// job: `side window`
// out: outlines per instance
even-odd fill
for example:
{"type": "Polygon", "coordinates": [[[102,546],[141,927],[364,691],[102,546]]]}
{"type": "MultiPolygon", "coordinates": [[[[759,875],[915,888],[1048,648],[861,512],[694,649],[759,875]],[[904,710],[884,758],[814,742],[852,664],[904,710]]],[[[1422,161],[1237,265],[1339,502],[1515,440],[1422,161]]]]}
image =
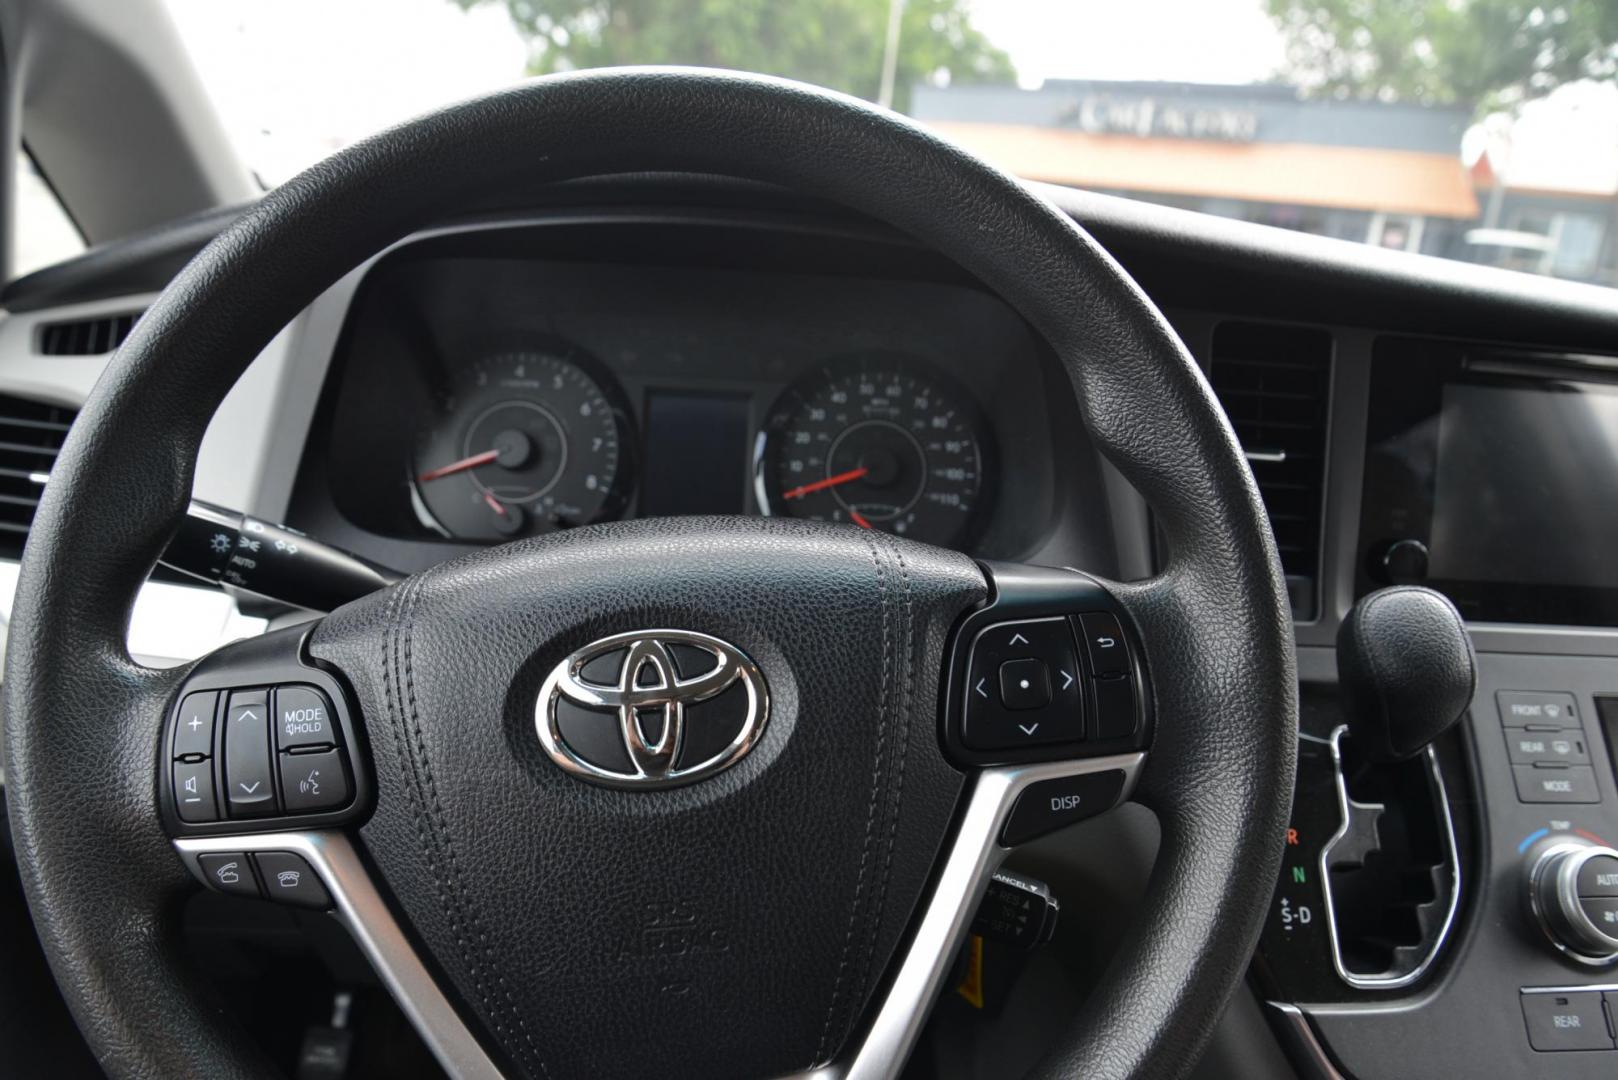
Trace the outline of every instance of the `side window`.
{"type": "Polygon", "coordinates": [[[74,256],[86,249],[85,241],[28,154],[24,152],[17,155],[17,181],[16,246],[14,252],[13,275],[19,276],[74,256]]]}

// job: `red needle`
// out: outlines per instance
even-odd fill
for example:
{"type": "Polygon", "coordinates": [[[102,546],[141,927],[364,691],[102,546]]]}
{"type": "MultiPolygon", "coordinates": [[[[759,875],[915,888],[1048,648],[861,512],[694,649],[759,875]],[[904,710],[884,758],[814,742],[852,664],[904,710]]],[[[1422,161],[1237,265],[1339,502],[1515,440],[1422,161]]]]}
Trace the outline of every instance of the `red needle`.
{"type": "Polygon", "coordinates": [[[854,523],[865,529],[873,529],[872,524],[861,514],[856,510],[850,508],[850,516],[854,523]]]}
{"type": "Polygon", "coordinates": [[[867,475],[869,470],[866,466],[854,469],[791,489],[782,494],[782,499],[789,499],[796,498],[835,486],[857,480],[867,475]]]}
{"type": "Polygon", "coordinates": [[[500,450],[492,449],[482,453],[471,456],[442,467],[430,470],[419,475],[418,482],[428,482],[463,471],[494,462],[499,458],[500,450]]]}
{"type": "Polygon", "coordinates": [[[486,491],[483,494],[483,498],[486,504],[497,514],[503,517],[507,512],[503,505],[491,494],[486,491]]]}

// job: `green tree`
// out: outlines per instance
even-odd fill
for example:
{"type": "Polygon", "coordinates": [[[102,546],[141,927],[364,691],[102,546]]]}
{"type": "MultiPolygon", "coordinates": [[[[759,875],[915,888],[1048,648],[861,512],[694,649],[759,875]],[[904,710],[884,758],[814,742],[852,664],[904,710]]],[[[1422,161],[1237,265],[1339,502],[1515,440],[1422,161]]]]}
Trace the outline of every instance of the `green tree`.
{"type": "Polygon", "coordinates": [[[1584,78],[1611,79],[1618,75],[1618,2],[1607,0],[1266,0],[1267,10],[1284,34],[1287,54],[1282,76],[1322,96],[1408,101],[1426,104],[1458,104],[1484,110],[1511,106],[1544,95],[1564,83],[1584,78]]]}
{"type": "MultiPolygon", "coordinates": [[[[683,64],[746,70],[803,80],[874,100],[879,90],[889,14],[889,0],[451,0],[463,8],[502,2],[530,49],[529,71],[534,74],[628,64],[683,64]]],[[[971,25],[965,0],[907,0],[903,11],[895,80],[895,108],[907,108],[911,84],[939,77],[958,83],[1012,82],[1015,73],[1008,56],[971,25]]]]}

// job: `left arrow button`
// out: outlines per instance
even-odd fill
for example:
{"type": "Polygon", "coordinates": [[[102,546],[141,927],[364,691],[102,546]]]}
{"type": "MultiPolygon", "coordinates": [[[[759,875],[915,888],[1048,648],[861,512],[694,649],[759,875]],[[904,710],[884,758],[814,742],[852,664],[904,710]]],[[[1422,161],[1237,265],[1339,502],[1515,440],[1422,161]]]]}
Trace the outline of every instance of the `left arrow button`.
{"type": "Polygon", "coordinates": [[[229,697],[224,734],[225,795],[231,817],[260,817],[274,814],[276,810],[274,798],[269,734],[267,693],[262,690],[232,692],[229,697]]]}

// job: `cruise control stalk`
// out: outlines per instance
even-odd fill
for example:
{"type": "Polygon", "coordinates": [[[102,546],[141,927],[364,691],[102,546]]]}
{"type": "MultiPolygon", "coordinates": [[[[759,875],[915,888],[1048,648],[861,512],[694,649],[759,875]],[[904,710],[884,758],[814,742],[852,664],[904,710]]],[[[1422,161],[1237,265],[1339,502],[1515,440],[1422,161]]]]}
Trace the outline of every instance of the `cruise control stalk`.
{"type": "Polygon", "coordinates": [[[160,560],[165,566],[230,590],[243,592],[322,613],[400,580],[401,574],[309,537],[297,530],[193,499],[180,526],[160,560]]]}

